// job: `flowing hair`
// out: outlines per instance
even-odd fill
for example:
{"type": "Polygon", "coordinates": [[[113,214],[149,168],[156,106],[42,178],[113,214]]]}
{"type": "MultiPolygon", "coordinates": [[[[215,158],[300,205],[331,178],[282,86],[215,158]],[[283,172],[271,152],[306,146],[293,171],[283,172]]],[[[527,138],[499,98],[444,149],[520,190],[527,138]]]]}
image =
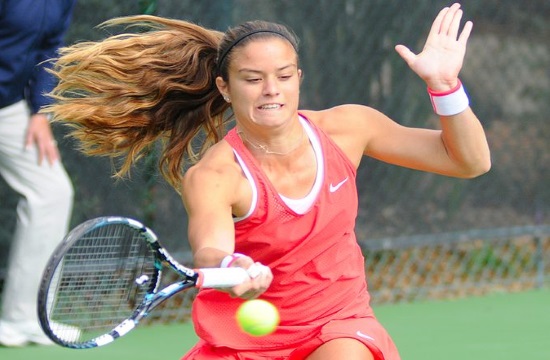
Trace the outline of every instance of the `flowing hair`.
{"type": "Polygon", "coordinates": [[[70,127],[69,135],[78,140],[80,151],[91,156],[105,156],[123,159],[120,167],[115,170],[115,177],[122,177],[128,173],[134,163],[153,149],[158,140],[162,142],[159,166],[162,176],[179,192],[186,162],[195,163],[212,144],[221,140],[232,117],[230,106],[223,98],[216,85],[216,77],[220,76],[227,82],[229,65],[234,50],[255,39],[275,36],[286,39],[298,53],[298,38],[283,25],[258,20],[246,22],[223,33],[184,21],[147,15],[116,18],[105,22],[100,27],[123,26],[140,30],[111,36],[97,42],[84,42],[60,49],[60,55],[51,71],[58,78],[58,84],[50,94],[54,102],[42,111],[52,114],[53,120],[62,122],[70,127]]]}
{"type": "Polygon", "coordinates": [[[122,163],[115,173],[116,178],[127,174],[134,163],[154,148],[154,144],[159,140],[163,143],[159,164],[161,174],[178,192],[186,159],[194,163],[208,147],[223,138],[226,123],[231,117],[228,113],[229,105],[223,99],[215,84],[217,73],[216,59],[218,47],[224,33],[183,21],[143,15],[113,19],[99,25],[105,27],[120,25],[139,28],[140,32],[115,35],[98,42],[83,42],[61,49],[52,71],[58,79],[58,84],[50,95],[55,101],[43,111],[51,113],[54,121],[61,121],[70,127],[69,135],[77,139],[79,143],[79,150],[88,155],[105,156],[122,159],[122,163]],[[200,144],[194,144],[198,137],[200,144]]]}

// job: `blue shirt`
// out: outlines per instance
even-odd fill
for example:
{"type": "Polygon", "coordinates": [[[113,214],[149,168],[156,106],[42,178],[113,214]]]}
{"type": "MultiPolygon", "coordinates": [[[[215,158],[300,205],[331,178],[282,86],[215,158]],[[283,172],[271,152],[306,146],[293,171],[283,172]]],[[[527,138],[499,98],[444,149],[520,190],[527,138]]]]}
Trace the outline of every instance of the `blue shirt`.
{"type": "Polygon", "coordinates": [[[55,85],[55,78],[44,69],[52,64],[42,62],[56,57],[58,48],[63,45],[63,38],[69,25],[73,7],[76,0],[0,0],[0,108],[6,107],[23,99],[27,100],[32,113],[36,113],[41,107],[50,103],[50,99],[44,95],[52,90],[55,85]]]}

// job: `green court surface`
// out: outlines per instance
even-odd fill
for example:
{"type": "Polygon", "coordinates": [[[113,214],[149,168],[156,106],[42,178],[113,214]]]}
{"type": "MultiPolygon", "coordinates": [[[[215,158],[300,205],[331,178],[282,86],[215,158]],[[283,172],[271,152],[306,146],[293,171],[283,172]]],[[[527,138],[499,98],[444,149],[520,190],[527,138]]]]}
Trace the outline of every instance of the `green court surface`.
{"type": "MultiPolygon", "coordinates": [[[[543,360],[550,360],[550,289],[507,294],[499,293],[478,297],[444,301],[431,301],[402,304],[377,306],[375,310],[378,317],[393,337],[400,351],[403,360],[514,360],[518,359],[543,360]]],[[[197,339],[190,324],[178,324],[159,326],[144,326],[111,344],[101,348],[85,350],[69,350],[57,346],[41,347],[36,346],[17,349],[0,348],[0,360],[71,360],[172,359],[177,360],[197,339]]]]}

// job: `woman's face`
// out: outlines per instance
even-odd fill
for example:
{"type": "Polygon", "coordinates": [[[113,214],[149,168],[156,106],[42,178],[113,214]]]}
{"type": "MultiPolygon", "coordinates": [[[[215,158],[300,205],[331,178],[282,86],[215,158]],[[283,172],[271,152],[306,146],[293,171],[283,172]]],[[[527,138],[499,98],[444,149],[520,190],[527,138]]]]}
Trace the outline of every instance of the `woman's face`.
{"type": "Polygon", "coordinates": [[[241,47],[234,49],[228,71],[228,83],[219,78],[217,80],[218,87],[223,94],[230,98],[235,116],[238,122],[245,126],[257,125],[261,126],[274,127],[284,124],[297,115],[299,100],[299,91],[301,72],[298,68],[298,60],[296,52],[290,43],[283,39],[276,37],[270,37],[252,41],[241,47]]]}

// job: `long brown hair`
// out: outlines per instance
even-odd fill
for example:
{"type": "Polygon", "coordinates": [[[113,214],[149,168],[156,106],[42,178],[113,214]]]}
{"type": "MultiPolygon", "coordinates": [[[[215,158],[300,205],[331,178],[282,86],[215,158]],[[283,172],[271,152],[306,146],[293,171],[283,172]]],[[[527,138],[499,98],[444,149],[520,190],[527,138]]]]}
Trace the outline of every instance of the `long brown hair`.
{"type": "Polygon", "coordinates": [[[272,36],[283,36],[297,49],[297,40],[284,26],[260,21],[248,22],[229,30],[225,34],[184,21],[143,15],[112,19],[100,25],[104,27],[123,26],[130,28],[136,27],[140,31],[111,36],[97,42],[82,42],[61,49],[52,71],[60,81],[50,95],[56,101],[43,111],[52,113],[54,121],[61,121],[71,128],[69,135],[78,140],[80,150],[86,154],[121,158],[122,162],[114,175],[120,177],[128,173],[134,163],[153,149],[158,141],[162,142],[159,166],[162,176],[179,192],[185,161],[196,162],[207,148],[221,139],[225,134],[227,122],[231,119],[230,105],[224,101],[215,84],[216,76],[227,78],[227,69],[233,49],[246,43],[249,39],[237,45],[234,41],[248,32],[256,32],[249,38],[272,36]],[[217,60],[221,52],[225,53],[223,63],[218,64],[217,60]],[[266,32],[256,33],[258,29],[266,29],[266,32]]]}

